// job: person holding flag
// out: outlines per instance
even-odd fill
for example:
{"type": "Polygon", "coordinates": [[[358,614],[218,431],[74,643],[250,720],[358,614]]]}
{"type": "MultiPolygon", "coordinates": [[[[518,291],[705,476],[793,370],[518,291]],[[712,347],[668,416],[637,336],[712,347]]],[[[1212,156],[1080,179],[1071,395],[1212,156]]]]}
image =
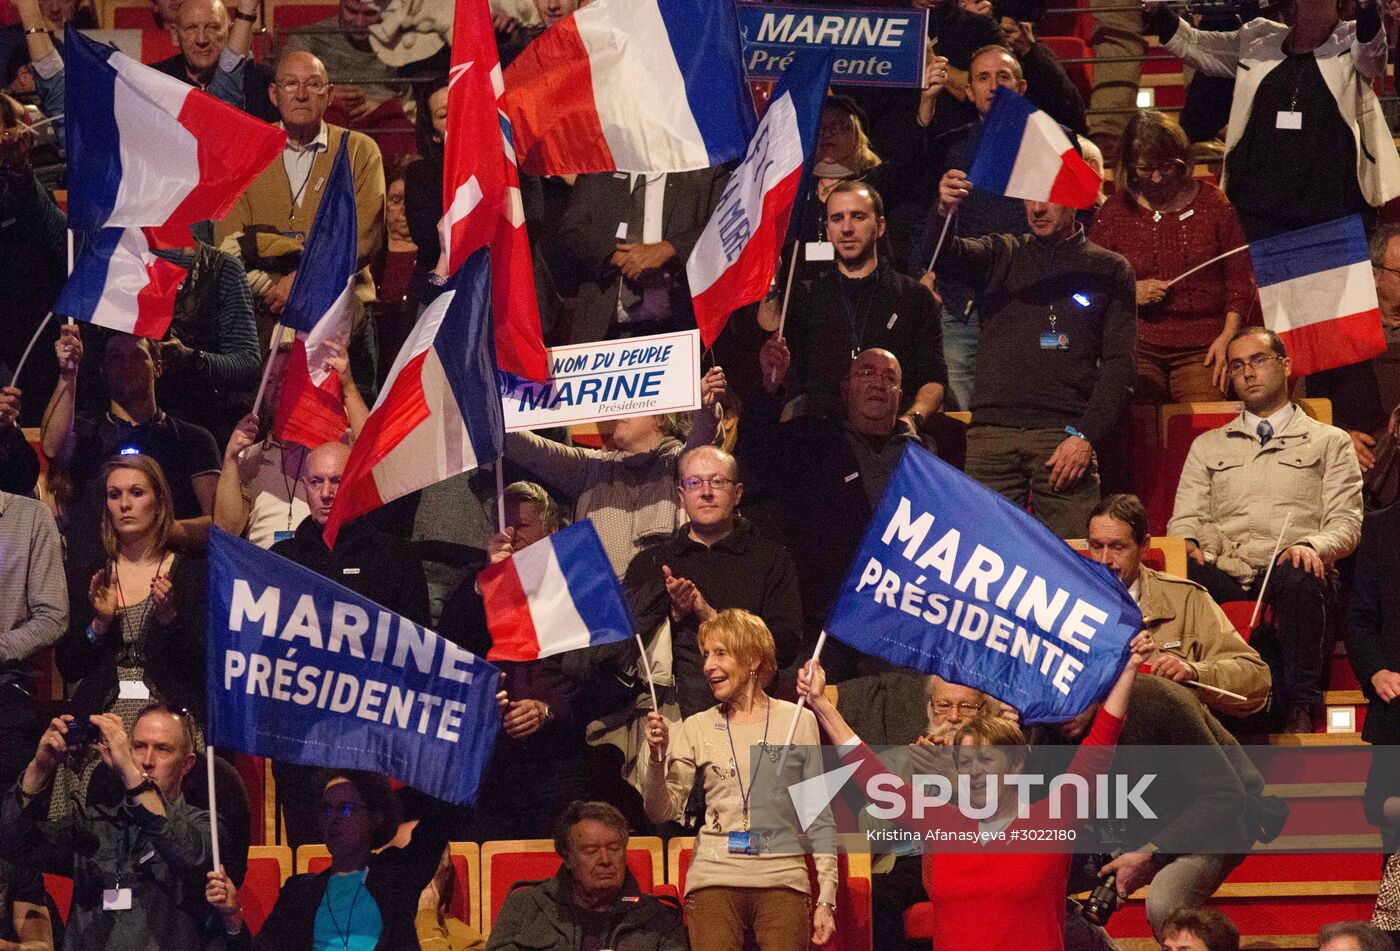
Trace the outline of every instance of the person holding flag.
{"type": "Polygon", "coordinates": [[[1075,209],[1090,207],[1097,196],[1098,179],[1057,125],[1011,89],[997,88],[973,167],[967,176],[946,175],[940,184],[937,226],[944,229],[973,187],[1023,199],[1030,234],[993,235],[977,239],[947,236],[936,270],[969,285],[981,299],[978,371],[972,398],[973,424],[967,434],[966,473],[1022,508],[1032,506],[1038,518],[1063,538],[1078,537],[1100,495],[1095,449],[1110,439],[1133,391],[1136,342],[1136,286],[1131,268],[1123,258],[1088,241],[1075,209]]]}

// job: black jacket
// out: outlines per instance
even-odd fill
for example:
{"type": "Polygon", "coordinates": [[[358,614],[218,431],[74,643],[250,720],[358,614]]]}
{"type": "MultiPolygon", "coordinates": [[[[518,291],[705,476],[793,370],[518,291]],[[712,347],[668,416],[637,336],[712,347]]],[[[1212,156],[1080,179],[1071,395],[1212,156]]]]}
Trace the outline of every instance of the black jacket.
{"type": "MultiPolygon", "coordinates": [[[[1097,448],[1110,438],[1131,397],[1136,371],[1136,294],[1134,273],[1125,259],[1088,241],[1081,229],[1062,241],[1026,236],[991,235],[977,240],[949,236],[937,265],[938,275],[956,278],[970,286],[977,296],[980,322],[975,381],[971,405],[975,424],[1035,429],[1061,429],[1069,424],[1080,428],[1097,448]],[[1067,338],[1065,349],[1042,348],[1041,339],[1051,330],[1067,338]]],[[[941,228],[943,219],[929,220],[941,228]]]]}
{"type": "Polygon", "coordinates": [[[1382,744],[1400,744],[1400,711],[1395,704],[1381,701],[1372,683],[1373,676],[1381,670],[1400,671],[1400,573],[1396,567],[1400,562],[1400,504],[1393,504],[1383,509],[1368,511],[1364,518],[1361,539],[1356,554],[1351,600],[1348,612],[1347,655],[1369,703],[1362,736],[1368,742],[1382,744]]]}
{"type": "MultiPolygon", "coordinates": [[[[580,945],[582,930],[571,904],[572,880],[567,868],[561,867],[554,877],[537,883],[521,883],[510,892],[492,926],[486,951],[575,951],[580,945]]],[[[615,951],[685,951],[688,943],[680,909],[673,900],[642,894],[630,870],[626,875],[620,898],[607,918],[607,935],[602,946],[615,951]]]]}
{"type": "Polygon", "coordinates": [[[798,391],[807,393],[809,414],[822,415],[839,412],[839,386],[849,369],[853,352],[873,348],[889,349],[900,362],[906,407],[922,386],[931,382],[947,387],[947,369],[943,354],[940,309],[932,294],[921,284],[882,262],[874,274],[858,280],[846,279],[831,267],[813,281],[809,291],[794,294],[787,324],[794,364],[789,376],[798,391]]]}
{"type": "MultiPolygon", "coordinates": [[[[244,73],[243,90],[245,101],[243,111],[266,122],[275,123],[280,122],[280,116],[269,96],[269,89],[274,79],[274,73],[268,68],[254,61],[249,63],[244,73]]],[[[177,54],[150,65],[157,70],[191,85],[183,54],[177,54]]]]}
{"type": "Polygon", "coordinates": [[[308,515],[297,528],[293,537],[273,545],[271,551],[319,574],[420,625],[427,625],[429,621],[427,584],[421,563],[407,542],[379,531],[361,519],[348,523],[341,529],[334,550],[327,548],[322,535],[323,527],[308,515]]]}
{"type": "MultiPolygon", "coordinates": [[[[386,847],[370,855],[364,886],[366,892],[374,901],[382,919],[382,929],[375,951],[418,951],[420,945],[414,924],[420,893],[433,878],[449,838],[448,809],[442,805],[434,805],[425,812],[406,846],[386,847]]],[[[304,873],[292,876],[283,885],[274,907],[256,938],[251,938],[246,926],[230,944],[239,949],[255,948],[261,951],[301,951],[312,947],[317,913],[324,897],[332,869],[328,868],[317,874],[304,873]]]]}
{"type": "MultiPolygon", "coordinates": [[[[843,421],[832,417],[800,417],[780,424],[777,404],[766,398],[754,398],[747,406],[736,451],[746,485],[745,505],[776,501],[780,510],[784,536],[797,564],[804,618],[805,644],[809,649],[823,626],[854,558],[873,513],[872,497],[879,500],[885,484],[868,485],[852,443],[866,439],[872,452],[886,455],[893,467],[906,444],[917,441],[903,426],[897,426],[883,443],[849,430],[843,421]]],[[[833,670],[833,676],[842,679],[855,674],[855,670],[833,670]]]]}
{"type": "MultiPolygon", "coordinates": [[[[145,651],[144,679],[157,696],[172,707],[189,709],[203,723],[206,709],[205,668],[205,639],[207,571],[205,558],[176,554],[169,573],[177,611],[171,624],[161,624],[152,616],[145,651]]],[[[70,630],[56,647],[56,662],[66,682],[79,682],[73,697],[73,713],[81,715],[109,711],[118,694],[117,661],[123,645],[116,621],[94,645],[84,633],[94,616],[87,594],[90,577],[104,566],[98,562],[70,585],[70,630]]]]}
{"type": "MultiPolygon", "coordinates": [[[[786,549],[755,531],[747,520],[737,516],[733,533],[709,548],[689,538],[689,525],[678,528],[668,541],[636,554],[624,575],[623,588],[640,632],[648,635],[669,615],[670,605],[661,568],[668,565],[674,577],[692,580],[710,606],[717,611],[732,608],[746,609],[763,619],[773,636],[779,669],[796,659],[801,639],[801,608],[796,568],[786,549]]],[[[696,640],[698,624],[693,614],[671,626],[673,666],[679,705],[683,716],[689,716],[715,704],[702,670],[703,663],[696,640]]]]}

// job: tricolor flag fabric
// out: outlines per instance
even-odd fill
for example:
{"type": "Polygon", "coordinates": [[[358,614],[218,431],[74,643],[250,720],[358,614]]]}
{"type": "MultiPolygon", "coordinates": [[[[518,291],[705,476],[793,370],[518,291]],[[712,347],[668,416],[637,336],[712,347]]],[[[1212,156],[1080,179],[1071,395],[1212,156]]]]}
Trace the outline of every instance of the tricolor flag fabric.
{"type": "Polygon", "coordinates": [[[1251,242],[1249,246],[1265,326],[1279,334],[1291,359],[1293,374],[1300,376],[1369,359],[1386,351],[1366,236],[1360,217],[1354,215],[1251,242]]]}
{"type": "Polygon", "coordinates": [[[295,342],[287,360],[274,425],[278,438],[311,448],[342,438],[349,424],[343,407],[340,377],[324,365],[331,345],[338,337],[347,342],[351,333],[357,265],[357,219],[353,180],[346,147],[337,152],[329,180],[303,249],[301,260],[282,315],[282,325],[296,331],[295,342]]]}
{"type": "Polygon", "coordinates": [[[583,520],[527,547],[504,560],[484,569],[477,578],[493,643],[486,657],[490,661],[529,661],[572,650],[632,639],[634,626],[620,587],[591,520],[583,520]]]}
{"type": "Polygon", "coordinates": [[[730,176],[723,194],[693,250],[686,267],[697,324],[706,348],[712,345],[733,311],[762,298],[769,291],[788,232],[795,200],[801,194],[816,139],[822,105],[831,73],[833,56],[830,50],[799,52],[781,78],[742,162],[730,176]]]}
{"type": "Polygon", "coordinates": [[[187,270],[154,255],[145,233],[140,228],[106,228],[89,233],[74,262],[74,267],[53,308],[57,315],[152,339],[163,339],[172,320],[175,297],[187,270]]]}
{"type": "Polygon", "coordinates": [[[76,230],[186,224],[223,217],[240,194],[279,155],[287,138],[285,132],[82,35],[69,24],[65,32],[68,224],[76,230]]]}
{"type": "Polygon", "coordinates": [[[1101,186],[1101,178],[1077,152],[1063,129],[1049,116],[1014,91],[1003,87],[997,89],[984,123],[982,138],[968,177],[974,186],[985,191],[1012,197],[1059,204],[1081,209],[1092,208],[1101,186]]]}
{"type": "Polygon", "coordinates": [[[491,335],[489,250],[482,248],[469,258],[443,293],[425,310],[398,354],[375,405],[353,447],[323,536],[332,548],[341,525],[393,500],[500,457],[505,436],[491,335]]]}
{"type": "Polygon", "coordinates": [[[646,173],[684,171],[718,165],[744,155],[755,125],[752,103],[745,81],[737,16],[733,3],[721,0],[597,0],[551,27],[524,50],[505,71],[505,108],[513,128],[521,169],[534,175],[614,171],[646,173]]]}
{"type": "Polygon", "coordinates": [[[442,256],[438,271],[445,276],[455,273],[470,254],[485,245],[492,249],[492,284],[497,362],[500,369],[543,383],[549,376],[535,288],[533,267],[510,125],[499,106],[504,86],[487,0],[457,0],[449,82],[443,185],[443,216],[439,224],[442,256]]]}

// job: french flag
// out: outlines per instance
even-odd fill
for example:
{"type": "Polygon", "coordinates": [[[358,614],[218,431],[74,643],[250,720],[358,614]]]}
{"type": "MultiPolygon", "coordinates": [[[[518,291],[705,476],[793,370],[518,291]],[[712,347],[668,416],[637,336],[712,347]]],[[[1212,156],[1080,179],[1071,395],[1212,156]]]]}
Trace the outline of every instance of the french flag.
{"type": "Polygon", "coordinates": [[[347,343],[352,329],[357,258],[357,219],[353,181],[346,147],[342,146],[335,157],[331,174],[304,247],[298,269],[282,315],[282,325],[296,330],[295,342],[287,360],[274,426],[278,438],[311,448],[342,438],[349,424],[343,406],[340,376],[325,367],[331,344],[338,338],[347,343]]]}
{"type": "Polygon", "coordinates": [[[557,23],[529,45],[505,71],[505,109],[512,127],[521,169],[530,174],[564,174],[606,171],[675,172],[711,167],[742,156],[755,128],[754,111],[744,76],[737,12],[728,0],[597,0],[557,23]]]}
{"type": "Polygon", "coordinates": [[[469,257],[441,295],[425,310],[399,352],[378,399],[352,449],[323,536],[332,548],[341,525],[390,501],[500,458],[504,440],[503,413],[498,389],[491,323],[490,250],[482,248],[469,257]]]}
{"type": "Polygon", "coordinates": [[[138,228],[107,228],[88,233],[86,242],[76,257],[73,269],[53,308],[56,314],[120,331],[157,340],[164,337],[172,320],[175,296],[186,275],[185,269],[154,254],[146,235],[138,228]]]}
{"type": "Polygon", "coordinates": [[[803,188],[832,68],[833,55],[830,50],[800,52],[783,75],[741,163],[730,176],[724,192],[690,256],[686,268],[697,323],[706,348],[713,344],[733,311],[762,298],[770,288],[789,229],[792,209],[803,188]]]}
{"type": "Polygon", "coordinates": [[[1280,335],[1291,359],[1292,373],[1300,376],[1369,359],[1386,351],[1376,291],[1365,232],[1360,217],[1354,215],[1251,242],[1249,246],[1265,326],[1280,335]]]}
{"type": "Polygon", "coordinates": [[[254,179],[280,154],[286,139],[285,132],[82,35],[69,24],[65,32],[68,216],[68,227],[80,230],[184,224],[222,218],[254,179]]]}
{"type": "Polygon", "coordinates": [[[485,245],[492,249],[495,332],[498,365],[502,370],[540,382],[547,380],[549,373],[535,289],[534,272],[510,125],[500,107],[504,86],[487,0],[458,0],[455,14],[444,146],[443,215],[438,226],[443,254],[437,270],[445,277],[455,272],[472,252],[485,245]]]}
{"type": "Polygon", "coordinates": [[[991,193],[1084,209],[1094,206],[1101,184],[1100,177],[1077,152],[1064,131],[1052,118],[1011,89],[997,88],[984,123],[982,138],[968,177],[975,187],[991,193]]]}
{"type": "Polygon", "coordinates": [[[478,576],[478,586],[483,598],[492,644],[487,661],[529,661],[568,651],[632,639],[634,626],[618,582],[591,520],[583,520],[527,547],[504,560],[484,569],[478,576]]]}

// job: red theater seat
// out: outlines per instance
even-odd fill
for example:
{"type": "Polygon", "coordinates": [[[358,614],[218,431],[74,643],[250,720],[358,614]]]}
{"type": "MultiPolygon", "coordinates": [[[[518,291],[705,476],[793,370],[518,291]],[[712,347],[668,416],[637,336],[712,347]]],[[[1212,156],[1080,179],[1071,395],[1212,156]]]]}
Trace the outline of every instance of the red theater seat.
{"type": "Polygon", "coordinates": [[[292,866],[292,856],[290,848],[283,846],[254,846],[249,848],[247,873],[242,886],[239,890],[239,900],[244,918],[253,935],[259,932],[276,901],[282,885],[291,874],[292,866]]]}
{"type": "MultiPolygon", "coordinates": [[[[521,881],[536,881],[553,877],[562,862],[555,852],[552,840],[510,840],[487,842],[481,845],[481,886],[483,925],[479,930],[486,935],[514,884],[521,881]]],[[[662,882],[662,843],[658,837],[634,837],[629,839],[627,865],[643,892],[652,893],[662,882]]]]}

